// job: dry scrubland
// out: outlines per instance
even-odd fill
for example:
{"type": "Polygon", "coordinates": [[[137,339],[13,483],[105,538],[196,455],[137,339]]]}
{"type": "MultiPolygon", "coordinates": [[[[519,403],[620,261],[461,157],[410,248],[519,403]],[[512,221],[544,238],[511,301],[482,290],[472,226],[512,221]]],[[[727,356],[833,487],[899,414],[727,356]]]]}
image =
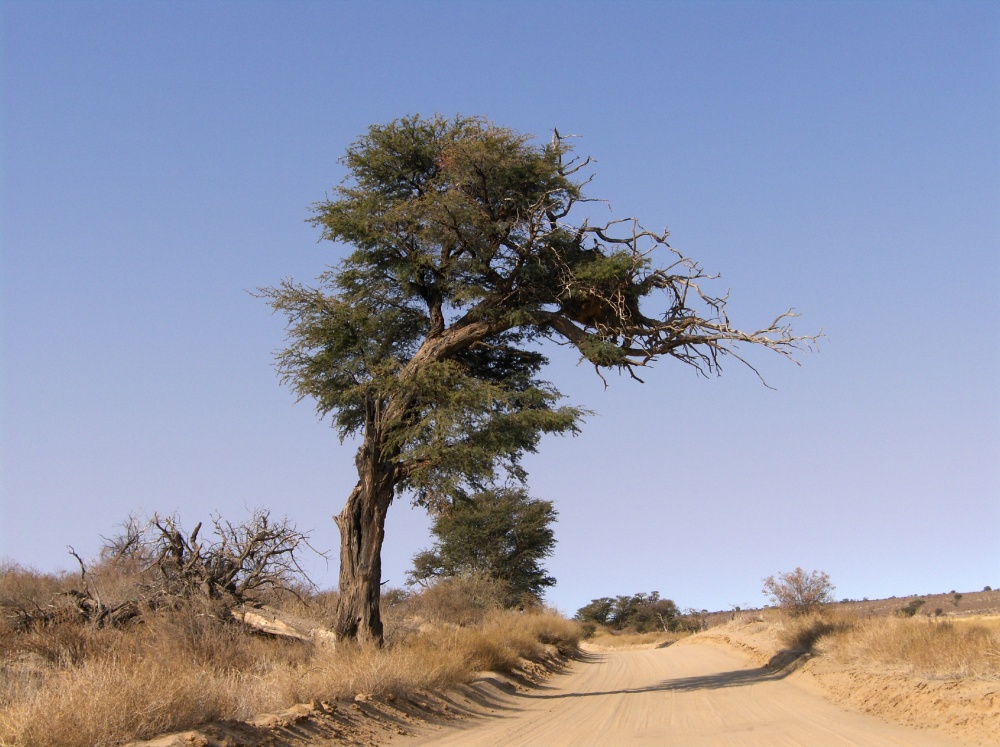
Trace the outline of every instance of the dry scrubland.
{"type": "MultiPolygon", "coordinates": [[[[484,671],[523,672],[537,662],[575,651],[582,627],[550,611],[514,612],[499,609],[500,591],[481,578],[451,580],[414,595],[390,591],[383,602],[388,644],[382,650],[273,637],[239,623],[208,602],[190,599],[143,613],[142,620],[122,627],[98,627],[75,616],[69,591],[79,579],[40,574],[9,564],[0,570],[0,746],[17,747],[119,745],[222,720],[245,721],[301,703],[405,700],[419,693],[444,690],[471,681],[484,671]]],[[[586,643],[597,650],[694,644],[710,638],[738,648],[761,664],[807,678],[833,700],[914,727],[940,729],[970,744],[990,744],[1000,724],[1000,591],[964,595],[944,613],[930,596],[921,613],[906,617],[898,615],[911,598],[827,606],[821,614],[794,618],[774,609],[711,616],[709,629],[700,633],[595,630],[586,643]]],[[[276,595],[267,601],[288,619],[307,618],[323,625],[332,620],[334,594],[276,595]]],[[[111,574],[101,580],[107,603],[127,596],[135,578],[111,574]]]]}
{"type": "Polygon", "coordinates": [[[849,665],[876,666],[888,672],[895,672],[930,679],[959,679],[1000,680],[1000,617],[981,616],[952,618],[912,617],[878,617],[860,618],[841,613],[787,621],[782,627],[780,640],[792,650],[823,654],[849,665]]]}
{"type": "MultiPolygon", "coordinates": [[[[389,636],[384,650],[274,638],[218,615],[210,604],[191,601],[147,614],[143,623],[118,628],[100,628],[75,620],[68,609],[56,609],[50,621],[24,626],[18,623],[18,610],[31,605],[43,605],[71,585],[71,579],[48,576],[9,566],[0,573],[0,597],[4,602],[0,650],[0,744],[11,747],[60,747],[118,745],[223,719],[242,720],[302,703],[343,699],[404,697],[422,690],[444,689],[470,680],[483,670],[510,672],[551,655],[554,647],[566,653],[576,649],[579,626],[550,611],[514,612],[498,609],[484,584],[445,583],[416,596],[389,594],[385,612],[389,636]]],[[[325,594],[299,600],[289,596],[271,601],[288,612],[322,621],[332,614],[333,595],[325,594]]]]}

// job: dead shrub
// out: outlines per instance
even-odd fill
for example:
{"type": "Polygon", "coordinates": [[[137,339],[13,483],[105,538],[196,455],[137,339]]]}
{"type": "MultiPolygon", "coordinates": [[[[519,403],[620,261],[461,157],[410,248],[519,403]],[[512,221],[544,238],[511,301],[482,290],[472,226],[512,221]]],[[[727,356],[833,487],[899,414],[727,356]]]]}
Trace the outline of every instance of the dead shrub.
{"type": "Polygon", "coordinates": [[[815,612],[833,600],[834,588],[827,573],[820,571],[806,571],[797,566],[794,570],[765,578],[762,593],[768,596],[771,601],[794,615],[808,615],[815,612]]]}

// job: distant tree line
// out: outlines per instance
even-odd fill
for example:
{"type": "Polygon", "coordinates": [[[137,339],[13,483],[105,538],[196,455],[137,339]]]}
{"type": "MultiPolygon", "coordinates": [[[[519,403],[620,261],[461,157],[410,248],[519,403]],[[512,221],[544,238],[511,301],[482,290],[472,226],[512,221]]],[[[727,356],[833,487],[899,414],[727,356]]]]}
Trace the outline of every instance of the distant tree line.
{"type": "Polygon", "coordinates": [[[685,630],[691,626],[688,620],[681,615],[677,606],[672,600],[661,598],[658,591],[647,593],[597,598],[578,610],[574,618],[582,622],[600,625],[615,631],[649,632],[658,630],[669,631],[685,630]]]}

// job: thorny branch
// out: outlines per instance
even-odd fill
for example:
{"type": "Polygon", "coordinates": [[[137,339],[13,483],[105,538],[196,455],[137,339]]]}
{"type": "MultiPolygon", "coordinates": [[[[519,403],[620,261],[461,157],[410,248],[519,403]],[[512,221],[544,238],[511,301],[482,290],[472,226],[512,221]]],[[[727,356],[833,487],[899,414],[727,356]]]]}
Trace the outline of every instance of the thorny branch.
{"type": "MultiPolygon", "coordinates": [[[[565,217],[578,199],[569,195],[558,215],[548,211],[552,231],[561,230],[574,234],[580,247],[588,236],[593,237],[593,250],[601,257],[625,257],[631,263],[622,281],[599,283],[581,281],[563,257],[554,257],[560,268],[559,310],[543,313],[540,321],[554,331],[557,343],[574,345],[593,363],[603,381],[600,368],[617,367],[641,382],[634,369],[646,366],[660,356],[667,355],[695,368],[702,376],[721,372],[720,359],[728,354],[751,369],[767,385],[755,367],[735,351],[740,343],[763,346],[795,362],[795,350],[811,349],[822,335],[794,335],[788,321],[798,316],[792,308],[776,317],[770,324],[749,333],[732,327],[726,309],[729,296],[715,297],[703,292],[700,281],[718,279],[666,242],[670,232],[657,233],[643,228],[636,219],[614,219],[602,225],[557,225],[555,218],[565,217]],[[667,307],[656,318],[644,315],[638,302],[655,289],[663,292],[667,307]],[[657,249],[673,253],[675,260],[664,269],[650,269],[649,258],[657,249]],[[614,230],[626,225],[632,229],[623,236],[614,230]],[[614,346],[614,350],[604,347],[595,353],[595,345],[614,346]],[[698,300],[696,305],[688,304],[691,298],[698,300]]],[[[563,175],[574,173],[591,160],[563,169],[564,137],[556,131],[552,140],[563,175]]]]}

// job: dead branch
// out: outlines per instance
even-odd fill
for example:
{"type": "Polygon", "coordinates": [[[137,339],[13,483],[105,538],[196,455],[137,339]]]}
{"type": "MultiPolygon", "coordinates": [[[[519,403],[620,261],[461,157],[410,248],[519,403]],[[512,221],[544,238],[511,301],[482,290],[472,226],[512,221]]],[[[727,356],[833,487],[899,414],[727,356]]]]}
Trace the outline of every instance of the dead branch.
{"type": "Polygon", "coordinates": [[[279,589],[293,592],[299,581],[307,578],[297,556],[304,549],[316,550],[308,543],[308,534],[299,531],[285,518],[274,522],[269,511],[261,509],[254,512],[247,522],[235,524],[217,516],[211,517],[215,536],[210,540],[199,540],[201,522],[186,537],[175,517],[153,516],[142,542],[153,550],[151,567],[157,569],[163,584],[163,593],[168,596],[186,597],[200,595],[215,599],[229,599],[238,603],[248,601],[264,589],[279,589]]]}

